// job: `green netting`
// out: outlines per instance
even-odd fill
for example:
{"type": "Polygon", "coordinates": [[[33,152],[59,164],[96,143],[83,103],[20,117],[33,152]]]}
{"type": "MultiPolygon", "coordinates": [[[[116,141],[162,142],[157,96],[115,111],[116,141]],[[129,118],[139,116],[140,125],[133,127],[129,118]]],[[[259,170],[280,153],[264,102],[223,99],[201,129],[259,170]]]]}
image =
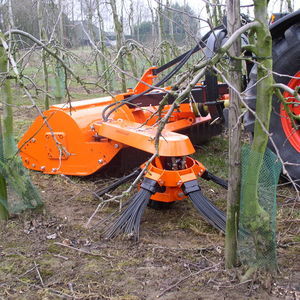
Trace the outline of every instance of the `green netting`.
{"type": "Polygon", "coordinates": [[[244,145],[242,149],[242,169],[241,192],[240,212],[239,223],[238,250],[240,261],[244,264],[261,268],[273,269],[277,268],[276,253],[276,190],[281,170],[281,164],[275,154],[269,149],[263,154],[254,152],[249,145],[244,145]],[[255,168],[259,168],[259,161],[262,161],[262,166],[259,174],[258,189],[258,204],[254,198],[249,197],[249,189],[255,188],[255,184],[249,180],[251,169],[255,168]],[[255,217],[255,211],[258,212],[257,217],[255,217]]]}
{"type": "MultiPolygon", "coordinates": [[[[6,184],[7,197],[8,201],[6,201],[0,197],[0,203],[11,213],[18,213],[24,210],[29,209],[33,209],[43,205],[40,195],[38,191],[31,181],[28,170],[24,168],[21,161],[19,157],[16,156],[5,164],[2,161],[0,164],[0,169],[1,173],[4,177],[6,184]]],[[[0,187],[4,190],[4,185],[0,187]]]]}

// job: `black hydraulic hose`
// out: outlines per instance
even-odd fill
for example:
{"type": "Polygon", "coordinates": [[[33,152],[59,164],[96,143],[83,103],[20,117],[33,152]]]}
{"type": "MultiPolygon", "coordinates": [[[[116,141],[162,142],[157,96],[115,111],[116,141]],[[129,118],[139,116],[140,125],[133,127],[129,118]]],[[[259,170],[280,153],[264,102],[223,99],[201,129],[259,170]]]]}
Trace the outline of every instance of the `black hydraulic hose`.
{"type": "Polygon", "coordinates": [[[176,74],[188,60],[198,45],[196,47],[187,52],[187,53],[180,63],[168,74],[163,78],[156,84],[154,86],[139,94],[133,95],[125,99],[125,101],[120,101],[120,103],[113,103],[105,107],[102,113],[102,117],[104,121],[108,120],[110,114],[111,114],[116,110],[125,104],[134,100],[148,93],[153,90],[154,90],[154,87],[158,87],[165,83],[166,82],[176,74]],[[110,111],[106,114],[105,114],[108,109],[113,106],[117,106],[110,111]]]}
{"type": "Polygon", "coordinates": [[[206,170],[201,177],[202,178],[209,181],[210,180],[211,180],[217,184],[221,186],[227,190],[228,190],[228,181],[221,178],[213,174],[206,170]]]}
{"type": "Polygon", "coordinates": [[[158,87],[165,83],[175,75],[182,67],[188,60],[191,56],[193,54],[201,49],[206,46],[205,43],[208,38],[213,31],[225,27],[221,25],[206,33],[203,37],[195,47],[176,58],[170,62],[164,65],[157,69],[154,73],[157,74],[161,72],[179,62],[179,64],[169,73],[163,78],[153,87],[148,89],[140,94],[133,95],[119,102],[116,102],[106,106],[102,112],[102,117],[104,121],[107,121],[110,115],[116,110],[128,102],[130,102],[148,93],[154,89],[154,87],[158,87]],[[106,111],[113,106],[117,106],[111,110],[106,114],[106,111]]]}
{"type": "Polygon", "coordinates": [[[195,207],[200,213],[206,221],[219,230],[225,232],[226,226],[226,218],[225,213],[212,204],[206,197],[202,194],[201,189],[197,181],[198,180],[193,180],[183,183],[183,189],[184,193],[188,196],[193,203],[195,207]]]}
{"type": "Polygon", "coordinates": [[[195,207],[200,213],[207,222],[217,229],[223,232],[225,232],[226,226],[226,217],[224,213],[216,207],[204,196],[200,190],[196,191],[194,191],[188,194],[189,197],[193,203],[195,207]]]}
{"type": "Polygon", "coordinates": [[[104,195],[112,190],[129,181],[135,177],[137,177],[140,172],[140,169],[138,168],[131,173],[127,175],[122,177],[115,182],[101,190],[96,192],[99,197],[103,196],[104,195]]]}

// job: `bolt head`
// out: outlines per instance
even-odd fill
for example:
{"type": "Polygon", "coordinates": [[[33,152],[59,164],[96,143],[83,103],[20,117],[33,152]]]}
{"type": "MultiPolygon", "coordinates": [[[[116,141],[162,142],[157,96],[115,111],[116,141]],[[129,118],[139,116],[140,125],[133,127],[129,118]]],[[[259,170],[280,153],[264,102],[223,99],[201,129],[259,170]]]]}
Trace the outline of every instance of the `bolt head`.
{"type": "Polygon", "coordinates": [[[103,159],[99,159],[98,162],[99,164],[103,164],[103,159]]]}
{"type": "Polygon", "coordinates": [[[158,181],[159,185],[163,185],[164,183],[164,181],[160,179],[158,181]]]}
{"type": "Polygon", "coordinates": [[[41,168],[41,171],[44,171],[46,169],[45,166],[41,166],[40,170],[41,168]]]}
{"type": "Polygon", "coordinates": [[[114,148],[118,149],[120,147],[119,144],[114,144],[114,148]]]}

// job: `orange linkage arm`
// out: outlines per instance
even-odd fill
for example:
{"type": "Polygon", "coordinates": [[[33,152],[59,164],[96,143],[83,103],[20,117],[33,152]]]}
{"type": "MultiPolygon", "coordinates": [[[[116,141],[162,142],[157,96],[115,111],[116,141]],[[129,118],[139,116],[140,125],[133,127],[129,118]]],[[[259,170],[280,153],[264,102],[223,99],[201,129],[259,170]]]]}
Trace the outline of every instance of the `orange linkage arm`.
{"type": "Polygon", "coordinates": [[[139,94],[149,89],[149,86],[143,83],[146,83],[150,85],[153,85],[153,79],[157,77],[157,75],[154,75],[153,72],[154,69],[157,69],[157,67],[149,67],[151,68],[147,69],[134,89],[134,94],[139,94]]]}

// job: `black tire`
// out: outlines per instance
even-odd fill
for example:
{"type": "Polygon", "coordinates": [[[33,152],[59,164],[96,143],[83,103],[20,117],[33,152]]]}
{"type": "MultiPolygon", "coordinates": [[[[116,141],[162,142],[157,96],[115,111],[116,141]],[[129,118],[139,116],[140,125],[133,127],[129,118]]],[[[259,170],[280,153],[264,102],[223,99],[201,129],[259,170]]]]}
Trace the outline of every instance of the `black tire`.
{"type": "MultiPolygon", "coordinates": [[[[278,38],[273,41],[273,69],[277,74],[295,75],[300,69],[300,22],[287,29],[282,37],[278,38]]],[[[273,98],[273,106],[270,124],[270,130],[274,142],[285,164],[286,169],[291,177],[296,180],[300,178],[300,153],[289,141],[282,127],[280,115],[280,102],[275,95],[273,98]]],[[[255,109],[256,93],[256,89],[254,85],[257,79],[257,71],[255,66],[250,73],[250,80],[248,85],[245,99],[250,108],[255,109]]],[[[254,117],[251,113],[247,113],[244,118],[246,130],[253,132],[254,130],[254,117]]],[[[277,83],[281,83],[288,84],[291,78],[275,75],[274,78],[277,83]]],[[[270,140],[268,145],[271,150],[275,152],[274,148],[270,140]]]]}

